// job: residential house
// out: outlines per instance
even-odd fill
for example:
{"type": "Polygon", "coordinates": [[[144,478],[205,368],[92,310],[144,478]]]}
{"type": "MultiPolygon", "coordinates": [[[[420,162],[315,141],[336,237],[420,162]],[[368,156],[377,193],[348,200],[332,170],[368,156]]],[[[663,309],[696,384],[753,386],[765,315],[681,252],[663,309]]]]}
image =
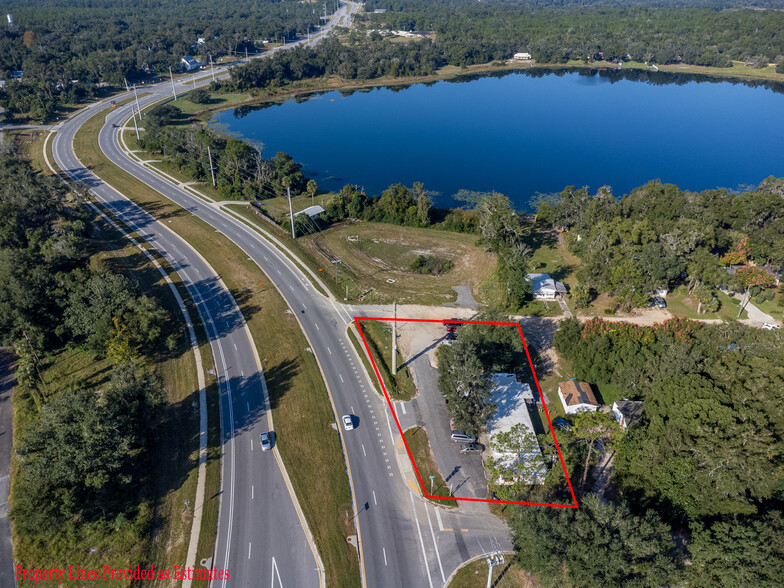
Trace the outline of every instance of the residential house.
{"type": "Polygon", "coordinates": [[[197,60],[191,56],[186,56],[181,59],[180,65],[183,70],[188,71],[192,71],[198,69],[204,65],[203,63],[197,60]]]}
{"type": "Polygon", "coordinates": [[[532,60],[532,57],[530,53],[524,52],[519,52],[514,54],[513,58],[516,60],[528,61],[532,60]]]}
{"type": "Polygon", "coordinates": [[[644,407],[644,403],[641,401],[631,401],[624,399],[625,400],[613,402],[612,411],[622,430],[626,430],[628,426],[632,425],[640,419],[642,415],[644,407]]]}
{"type": "Polygon", "coordinates": [[[598,410],[599,405],[591,388],[591,385],[585,382],[580,382],[575,379],[571,379],[560,383],[558,389],[558,395],[567,414],[576,414],[581,412],[598,410]]]}
{"type": "Polygon", "coordinates": [[[534,298],[538,300],[554,300],[565,295],[567,290],[564,284],[553,279],[547,274],[531,273],[526,275],[526,280],[532,284],[534,298]]]}
{"type": "MultiPolygon", "coordinates": [[[[528,454],[509,453],[498,450],[492,446],[492,439],[495,434],[510,431],[516,424],[523,424],[527,430],[536,435],[529,411],[528,401],[533,399],[533,392],[529,384],[522,382],[515,374],[499,373],[492,376],[493,385],[492,400],[497,407],[496,413],[487,423],[487,429],[490,440],[491,456],[511,469],[542,454],[538,445],[528,454]]],[[[530,484],[542,484],[547,471],[543,461],[540,469],[532,474],[526,482],[530,484]]]]}

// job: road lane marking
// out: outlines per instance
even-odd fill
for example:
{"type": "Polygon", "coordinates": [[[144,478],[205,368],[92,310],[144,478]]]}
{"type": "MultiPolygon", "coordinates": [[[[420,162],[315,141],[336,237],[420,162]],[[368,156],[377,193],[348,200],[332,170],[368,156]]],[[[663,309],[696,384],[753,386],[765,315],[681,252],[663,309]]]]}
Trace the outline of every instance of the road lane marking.
{"type": "Polygon", "coordinates": [[[386,548],[382,548],[384,558],[385,566],[388,566],[386,554],[385,549],[386,548]]]}
{"type": "Polygon", "coordinates": [[[440,531],[444,531],[446,529],[444,529],[442,521],[439,510],[438,508],[434,508],[435,513],[438,524],[439,529],[440,531]]]}
{"type": "Polygon", "coordinates": [[[400,402],[400,406],[404,415],[407,414],[404,402],[400,402]]]}
{"type": "Polygon", "coordinates": [[[251,450],[254,451],[254,444],[252,436],[250,439],[251,450]]]}
{"type": "Polygon", "coordinates": [[[236,352],[238,350],[237,347],[236,343],[234,343],[234,346],[236,352]]]}
{"type": "Polygon", "coordinates": [[[252,545],[249,541],[248,558],[249,559],[251,559],[251,547],[252,545]]]}
{"type": "Polygon", "coordinates": [[[252,489],[251,496],[252,499],[254,499],[255,490],[255,486],[253,484],[251,488],[252,489]]]}
{"type": "Polygon", "coordinates": [[[339,374],[339,377],[342,383],[344,383],[344,382],[343,378],[341,374],[339,374]]]}
{"type": "Polygon", "coordinates": [[[433,529],[432,523],[430,518],[428,505],[425,502],[425,508],[432,539],[434,544],[436,556],[439,567],[440,572],[443,582],[446,583],[444,572],[440,558],[440,554],[438,548],[436,538],[433,529]]]}
{"type": "Polygon", "coordinates": [[[275,582],[275,577],[277,574],[278,584],[282,587],[282,581],[277,567],[276,562],[274,557],[272,557],[272,564],[271,583],[271,587],[274,588],[275,582]]]}
{"type": "MultiPolygon", "coordinates": [[[[394,436],[392,432],[391,423],[389,417],[389,415],[387,411],[384,411],[387,419],[388,426],[389,430],[390,436],[394,441],[394,436]]],[[[378,429],[378,427],[375,428],[378,429]]]]}
{"type": "Polygon", "coordinates": [[[318,330],[320,330],[320,329],[317,323],[314,323],[315,328],[318,330]]]}
{"type": "Polygon", "coordinates": [[[241,376],[244,377],[244,372],[245,371],[241,370],[241,376]]]}
{"type": "Polygon", "coordinates": [[[329,347],[327,345],[327,350],[330,355],[332,355],[332,353],[329,347]]]}
{"type": "Polygon", "coordinates": [[[363,455],[366,457],[367,454],[366,453],[364,446],[364,444],[362,444],[363,455]]]}
{"type": "Polygon", "coordinates": [[[415,519],[417,529],[421,547],[426,569],[428,581],[430,588],[433,588],[429,565],[422,535],[415,506],[413,494],[410,492],[410,497],[415,519]]]}
{"type": "Polygon", "coordinates": [[[377,502],[375,493],[373,490],[372,492],[374,503],[374,505],[377,506],[377,502]]]}

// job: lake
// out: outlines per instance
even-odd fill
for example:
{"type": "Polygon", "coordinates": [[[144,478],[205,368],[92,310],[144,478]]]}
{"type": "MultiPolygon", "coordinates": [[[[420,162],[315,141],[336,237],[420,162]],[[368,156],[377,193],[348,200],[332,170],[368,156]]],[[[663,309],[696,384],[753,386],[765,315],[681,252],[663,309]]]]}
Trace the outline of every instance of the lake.
{"type": "Polygon", "coordinates": [[[423,182],[427,190],[437,192],[436,203],[445,207],[454,203],[451,197],[461,189],[504,192],[523,211],[535,194],[559,192],[567,185],[598,187],[609,184],[617,197],[655,178],[691,191],[719,187],[739,189],[756,184],[769,175],[784,176],[784,94],[769,87],[668,75],[584,71],[488,76],[347,93],[329,92],[269,106],[219,113],[210,122],[219,130],[263,146],[265,158],[282,150],[303,164],[306,174],[315,178],[322,189],[338,189],[347,183],[358,184],[371,194],[379,194],[392,183],[423,182]]]}

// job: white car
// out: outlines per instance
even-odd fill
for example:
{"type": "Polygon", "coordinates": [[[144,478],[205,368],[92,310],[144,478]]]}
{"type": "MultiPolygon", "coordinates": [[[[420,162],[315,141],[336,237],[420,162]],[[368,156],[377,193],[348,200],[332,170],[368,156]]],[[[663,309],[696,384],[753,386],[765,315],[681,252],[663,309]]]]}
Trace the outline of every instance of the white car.
{"type": "Polygon", "coordinates": [[[781,325],[774,323],[764,323],[762,327],[763,329],[768,330],[772,330],[779,329],[781,325]]]}
{"type": "Polygon", "coordinates": [[[272,447],[272,438],[270,432],[260,433],[260,440],[262,451],[269,451],[272,447]]]}
{"type": "Polygon", "coordinates": [[[353,419],[352,415],[347,414],[342,416],[342,420],[344,428],[347,431],[352,430],[355,428],[353,419]]]}

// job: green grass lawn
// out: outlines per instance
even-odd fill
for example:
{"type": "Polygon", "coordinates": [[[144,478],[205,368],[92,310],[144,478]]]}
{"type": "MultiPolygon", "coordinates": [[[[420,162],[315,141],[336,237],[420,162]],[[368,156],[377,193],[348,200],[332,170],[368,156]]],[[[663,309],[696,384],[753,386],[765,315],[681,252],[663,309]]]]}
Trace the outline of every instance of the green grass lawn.
{"type": "MultiPolygon", "coordinates": [[[[391,327],[378,321],[362,321],[360,325],[371,354],[382,377],[384,385],[391,400],[409,401],[416,395],[416,390],[408,367],[399,367],[405,360],[398,352],[398,372],[393,376],[391,372],[391,327]]],[[[375,373],[371,368],[371,376],[375,378],[375,373]]]]}
{"type": "Polygon", "coordinates": [[[309,346],[295,319],[285,313],[285,303],[266,275],[241,250],[211,227],[109,162],[97,147],[97,131],[103,123],[105,111],[97,114],[84,125],[74,140],[75,150],[82,161],[90,161],[94,171],[114,187],[158,218],[167,218],[167,226],[184,238],[202,254],[223,279],[237,301],[251,331],[265,370],[280,451],[325,567],[328,585],[345,586],[359,585],[359,570],[356,550],[346,543],[346,537],[356,532],[346,524],[346,511],[351,512],[351,501],[345,464],[337,432],[330,425],[335,422],[335,416],[317,365],[312,355],[304,350],[309,346]],[[314,487],[320,488],[318,493],[311,492],[314,487]]]}
{"type": "MultiPolygon", "coordinates": [[[[404,436],[417,468],[422,479],[426,486],[426,489],[432,496],[450,497],[449,488],[439,471],[431,449],[426,429],[417,426],[405,431],[404,436]],[[429,484],[431,474],[433,477],[433,491],[431,492],[429,484]]],[[[457,507],[457,500],[429,499],[435,503],[444,506],[457,507]]]]}
{"type": "Polygon", "coordinates": [[[178,108],[186,115],[192,115],[202,111],[229,107],[249,99],[250,95],[246,93],[234,93],[210,92],[210,102],[203,104],[198,104],[189,100],[190,92],[181,96],[179,94],[177,100],[170,103],[178,108]]]}
{"type": "MultiPolygon", "coordinates": [[[[535,588],[539,585],[534,578],[529,576],[517,564],[512,561],[512,555],[508,553],[505,557],[505,564],[493,567],[491,585],[495,588],[535,588]]],[[[488,575],[488,564],[483,557],[459,569],[448,585],[448,588],[486,588],[488,575]]]]}
{"type": "Polygon", "coordinates": [[[777,291],[776,292],[773,299],[765,302],[756,302],[753,298],[751,302],[758,308],[773,317],[777,321],[781,322],[784,318],[784,293],[777,291]]]}
{"type": "Polygon", "coordinates": [[[738,318],[744,319],[748,317],[747,313],[745,309],[739,318],[738,312],[740,301],[730,297],[718,290],[714,291],[721,304],[720,309],[716,312],[705,312],[701,314],[697,314],[698,303],[696,300],[688,296],[688,290],[684,287],[680,287],[666,297],[667,308],[672,315],[694,319],[721,319],[727,321],[737,320],[738,318]]]}

